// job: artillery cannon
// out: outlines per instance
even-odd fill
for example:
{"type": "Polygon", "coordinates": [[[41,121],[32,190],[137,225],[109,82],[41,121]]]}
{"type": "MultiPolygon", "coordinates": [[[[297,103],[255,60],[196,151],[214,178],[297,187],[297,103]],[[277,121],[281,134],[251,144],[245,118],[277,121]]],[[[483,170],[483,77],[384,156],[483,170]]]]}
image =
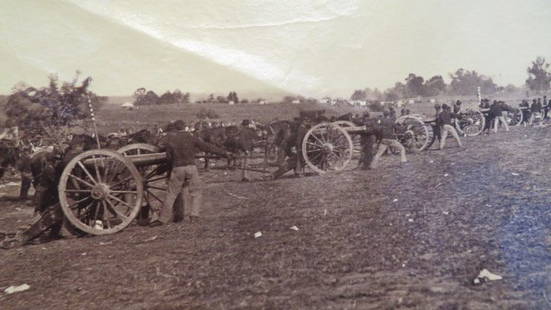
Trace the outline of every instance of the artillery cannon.
{"type": "Polygon", "coordinates": [[[135,220],[144,206],[158,209],[164,200],[160,197],[166,189],[160,185],[167,177],[166,154],[159,151],[156,147],[145,144],[134,144],[122,148],[117,151],[99,149],[86,151],[76,156],[67,164],[62,173],[58,186],[59,201],[64,214],[75,227],[86,233],[94,235],[112,234],[122,230],[135,220]]]}

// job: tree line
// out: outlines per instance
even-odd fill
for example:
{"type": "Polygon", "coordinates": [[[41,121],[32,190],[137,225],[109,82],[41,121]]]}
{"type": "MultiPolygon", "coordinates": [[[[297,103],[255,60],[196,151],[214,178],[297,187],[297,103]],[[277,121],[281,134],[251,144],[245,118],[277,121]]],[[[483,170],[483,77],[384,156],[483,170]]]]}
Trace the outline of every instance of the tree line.
{"type": "MultiPolygon", "coordinates": [[[[403,82],[396,82],[394,86],[383,91],[376,89],[364,88],[366,89],[355,90],[350,99],[364,101],[368,100],[387,101],[394,101],[405,98],[426,97],[431,97],[441,95],[466,96],[471,95],[476,95],[479,87],[483,95],[490,95],[500,92],[507,92],[511,93],[521,89],[514,85],[500,86],[495,83],[491,77],[481,74],[474,70],[466,70],[461,68],[449,75],[450,83],[446,83],[441,75],[436,75],[426,80],[421,76],[411,73],[405,78],[403,82]]],[[[549,72],[549,65],[543,57],[538,57],[527,69],[528,77],[525,83],[526,88],[537,93],[547,92],[551,87],[551,72],[549,72]]]]}
{"type": "Polygon", "coordinates": [[[77,125],[76,122],[82,120],[91,120],[90,103],[96,112],[107,100],[107,97],[98,96],[89,90],[92,78],[88,77],[80,81],[80,73],[78,70],[72,81],[60,81],[56,75],[49,75],[49,85],[45,87],[36,87],[30,86],[24,83],[19,83],[13,88],[5,106],[5,112],[8,119],[6,127],[13,126],[17,126],[24,129],[47,134],[47,128],[77,125]]]}

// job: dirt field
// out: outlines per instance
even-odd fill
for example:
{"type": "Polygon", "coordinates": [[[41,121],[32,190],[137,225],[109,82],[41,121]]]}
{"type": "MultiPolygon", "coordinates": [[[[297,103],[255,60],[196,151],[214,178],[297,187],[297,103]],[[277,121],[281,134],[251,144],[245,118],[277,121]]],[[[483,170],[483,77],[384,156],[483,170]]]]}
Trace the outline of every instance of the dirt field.
{"type": "MultiPolygon", "coordinates": [[[[467,149],[461,152],[451,140],[446,151],[431,150],[409,157],[410,163],[400,168],[397,157],[386,157],[378,171],[347,171],[321,176],[264,181],[256,174],[252,183],[239,183],[238,172],[215,170],[202,175],[208,186],[202,222],[177,224],[155,228],[132,226],[118,234],[100,237],[72,238],[10,250],[0,250],[0,309],[401,309],[547,309],[551,307],[551,249],[549,200],[551,184],[548,146],[551,141],[551,127],[545,128],[514,128],[511,132],[465,139],[467,149]],[[473,280],[483,268],[504,277],[500,280],[474,285],[473,280]],[[28,291],[8,295],[2,292],[7,286],[24,284],[31,285],[28,291]],[[252,236],[257,232],[263,232],[259,239],[252,236]]],[[[0,221],[1,229],[12,230],[29,222],[32,215],[31,205],[11,200],[18,188],[5,179],[1,188],[0,221]]]]}

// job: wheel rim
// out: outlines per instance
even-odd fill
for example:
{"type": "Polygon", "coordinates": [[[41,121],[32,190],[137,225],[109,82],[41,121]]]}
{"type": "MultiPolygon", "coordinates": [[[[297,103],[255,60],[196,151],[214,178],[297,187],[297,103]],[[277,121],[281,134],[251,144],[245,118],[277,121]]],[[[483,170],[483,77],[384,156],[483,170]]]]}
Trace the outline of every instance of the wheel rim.
{"type": "Polygon", "coordinates": [[[326,123],[322,123],[311,128],[305,135],[302,145],[302,154],[305,161],[308,166],[317,173],[322,174],[330,170],[339,171],[343,170],[348,164],[352,158],[353,144],[351,137],[345,130],[335,125],[326,123]]]}
{"type": "Polygon", "coordinates": [[[461,114],[461,119],[455,119],[455,127],[458,131],[466,136],[477,136],[483,131],[485,123],[485,119],[483,114],[479,111],[473,110],[468,110],[461,114]]]}
{"type": "Polygon", "coordinates": [[[137,215],[142,204],[143,188],[142,179],[136,167],[121,155],[113,151],[107,150],[92,150],[80,154],[71,160],[64,169],[58,187],[60,204],[65,215],[74,226],[87,233],[95,235],[111,234],[120,231],[129,225],[137,215]]]}
{"type": "Polygon", "coordinates": [[[431,137],[432,129],[429,130],[428,127],[420,117],[411,115],[406,115],[397,119],[395,123],[399,124],[402,131],[399,135],[400,141],[407,149],[412,150],[416,150],[421,151],[426,149],[431,141],[431,137]]]}

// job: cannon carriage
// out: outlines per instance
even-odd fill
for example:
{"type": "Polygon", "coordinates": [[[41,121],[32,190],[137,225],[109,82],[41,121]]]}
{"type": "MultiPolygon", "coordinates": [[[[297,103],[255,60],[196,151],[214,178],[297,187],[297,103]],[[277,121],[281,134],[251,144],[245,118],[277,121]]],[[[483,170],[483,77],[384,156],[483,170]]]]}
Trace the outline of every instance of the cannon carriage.
{"type": "Polygon", "coordinates": [[[59,201],[64,214],[72,225],[83,232],[94,235],[113,234],[125,228],[137,219],[139,215],[145,211],[158,210],[162,204],[166,185],[164,185],[167,178],[167,165],[166,154],[160,151],[154,146],[143,144],[135,144],[126,146],[116,151],[103,149],[98,149],[86,151],[73,158],[65,167],[61,175],[58,187],[59,201]]]}

